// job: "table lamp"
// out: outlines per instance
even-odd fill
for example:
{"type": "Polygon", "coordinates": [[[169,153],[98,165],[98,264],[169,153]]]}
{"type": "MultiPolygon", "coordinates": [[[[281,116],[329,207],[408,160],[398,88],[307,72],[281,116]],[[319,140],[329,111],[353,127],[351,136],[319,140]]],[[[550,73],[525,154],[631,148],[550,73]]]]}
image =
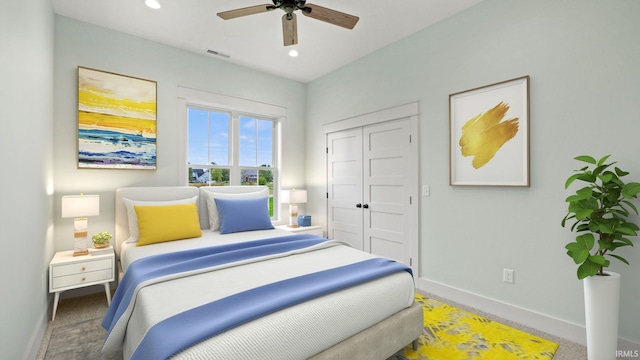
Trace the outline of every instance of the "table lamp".
{"type": "Polygon", "coordinates": [[[282,190],[282,202],[290,204],[289,207],[289,216],[290,214],[289,223],[288,227],[298,227],[297,220],[298,212],[298,208],[297,204],[303,203],[307,203],[307,194],[306,190],[300,190],[293,189],[289,190],[282,190]]]}
{"type": "Polygon", "coordinates": [[[87,217],[99,215],[99,195],[79,195],[62,196],[62,218],[74,217],[74,249],[73,256],[88,255],[87,243],[88,233],[87,231],[88,221],[87,217]]]}

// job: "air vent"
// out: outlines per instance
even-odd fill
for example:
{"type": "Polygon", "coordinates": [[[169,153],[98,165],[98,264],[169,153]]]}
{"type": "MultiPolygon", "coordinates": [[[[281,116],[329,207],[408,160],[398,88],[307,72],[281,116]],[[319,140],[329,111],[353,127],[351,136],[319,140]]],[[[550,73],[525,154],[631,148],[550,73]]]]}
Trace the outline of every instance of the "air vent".
{"type": "Polygon", "coordinates": [[[230,58],[230,55],[226,54],[213,50],[210,49],[206,51],[207,53],[218,56],[226,58],[230,58]]]}

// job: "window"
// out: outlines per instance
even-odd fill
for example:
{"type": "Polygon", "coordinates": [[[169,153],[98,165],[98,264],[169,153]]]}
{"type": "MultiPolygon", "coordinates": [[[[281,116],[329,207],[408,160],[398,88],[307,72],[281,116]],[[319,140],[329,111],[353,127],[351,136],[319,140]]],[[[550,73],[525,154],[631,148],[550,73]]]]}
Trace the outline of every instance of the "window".
{"type": "Polygon", "coordinates": [[[276,133],[276,121],[257,117],[216,110],[211,110],[188,106],[188,154],[187,161],[189,166],[188,177],[189,184],[194,186],[209,185],[264,185],[272,187],[274,178],[273,170],[276,151],[274,138],[276,133]]]}
{"type": "Polygon", "coordinates": [[[284,109],[270,105],[182,88],[179,88],[179,105],[184,108],[184,118],[186,144],[184,157],[186,162],[184,178],[190,186],[221,186],[238,185],[249,186],[264,185],[270,188],[269,208],[271,217],[277,220],[279,206],[273,206],[279,203],[278,191],[279,187],[279,134],[280,124],[283,120],[284,109]]]}

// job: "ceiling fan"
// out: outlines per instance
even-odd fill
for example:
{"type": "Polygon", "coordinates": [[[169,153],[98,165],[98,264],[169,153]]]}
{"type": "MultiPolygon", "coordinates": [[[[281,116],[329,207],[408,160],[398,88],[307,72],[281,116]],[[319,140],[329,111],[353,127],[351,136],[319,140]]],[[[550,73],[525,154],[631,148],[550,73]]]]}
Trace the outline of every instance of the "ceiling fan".
{"type": "Polygon", "coordinates": [[[349,29],[353,29],[359,19],[359,17],[348,14],[313,4],[306,4],[306,0],[273,0],[273,5],[267,4],[252,6],[218,13],[217,15],[225,20],[271,11],[277,9],[282,9],[285,13],[282,18],[284,46],[298,44],[296,15],[294,11],[300,10],[303,15],[332,24],[349,29]]]}

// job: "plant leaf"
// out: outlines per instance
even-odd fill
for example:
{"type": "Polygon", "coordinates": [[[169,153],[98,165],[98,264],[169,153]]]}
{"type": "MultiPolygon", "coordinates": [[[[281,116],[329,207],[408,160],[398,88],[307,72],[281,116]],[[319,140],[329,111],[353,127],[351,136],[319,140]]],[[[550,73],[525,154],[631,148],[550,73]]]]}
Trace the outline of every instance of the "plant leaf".
{"type": "Polygon", "coordinates": [[[596,164],[596,160],[592,157],[587,155],[583,155],[573,158],[576,160],[586,162],[590,164],[596,164]]]}
{"type": "Polygon", "coordinates": [[[602,266],[606,263],[606,260],[604,256],[600,255],[594,255],[589,257],[589,260],[594,263],[599,265],[602,266]]]}
{"type": "Polygon", "coordinates": [[[630,265],[628,261],[620,256],[613,254],[610,253],[608,254],[607,255],[615,258],[624,263],[628,265],[630,265]]]}
{"type": "Polygon", "coordinates": [[[590,251],[593,247],[595,243],[595,238],[593,234],[589,233],[576,237],[576,242],[581,245],[588,251],[590,251]]]}
{"type": "Polygon", "coordinates": [[[580,220],[588,218],[592,215],[593,211],[592,209],[586,208],[582,208],[580,209],[576,209],[575,212],[575,216],[577,220],[580,220]]]}
{"type": "Polygon", "coordinates": [[[575,174],[570,177],[569,177],[565,183],[565,189],[567,189],[575,180],[579,178],[582,174],[575,174]]]}
{"type": "Polygon", "coordinates": [[[622,193],[625,198],[633,198],[638,194],[640,193],[640,183],[635,182],[631,182],[626,184],[625,184],[623,188],[622,189],[622,193]]]}
{"type": "Polygon", "coordinates": [[[589,276],[593,276],[597,274],[601,267],[601,266],[592,262],[587,259],[587,260],[578,267],[578,277],[579,279],[583,279],[589,276]]]}
{"type": "Polygon", "coordinates": [[[604,162],[612,155],[607,155],[598,160],[597,165],[599,166],[603,164],[604,164],[604,162]]]}
{"type": "Polygon", "coordinates": [[[629,172],[624,171],[620,169],[617,167],[615,167],[615,171],[618,176],[621,177],[625,176],[629,174],[629,172]]]}
{"type": "Polygon", "coordinates": [[[634,210],[635,214],[638,214],[638,210],[636,206],[634,206],[636,205],[630,202],[631,201],[623,200],[622,202],[634,210]]]}
{"type": "Polygon", "coordinates": [[[603,183],[607,183],[611,181],[614,177],[613,173],[607,172],[601,175],[600,174],[600,178],[603,183]]]}
{"type": "Polygon", "coordinates": [[[636,231],[630,228],[626,227],[619,227],[615,229],[616,231],[625,235],[634,236],[638,235],[637,234],[636,231]]]}

